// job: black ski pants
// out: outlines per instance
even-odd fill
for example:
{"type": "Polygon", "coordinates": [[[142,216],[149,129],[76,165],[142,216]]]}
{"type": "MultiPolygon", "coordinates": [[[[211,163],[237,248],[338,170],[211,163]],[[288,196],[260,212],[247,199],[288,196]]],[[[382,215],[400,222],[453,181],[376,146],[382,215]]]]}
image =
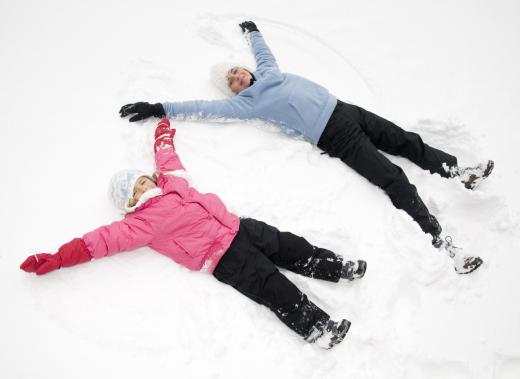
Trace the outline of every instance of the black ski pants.
{"type": "Polygon", "coordinates": [[[278,266],[306,276],[336,282],[340,279],[343,258],[328,250],[315,247],[303,238],[288,232],[281,232],[276,228],[265,223],[251,218],[245,218],[240,220],[239,230],[231,245],[214,270],[213,275],[220,281],[230,285],[251,299],[270,308],[280,320],[297,333],[306,338],[314,325],[326,322],[330,316],[312,302],[284,275],[278,270],[278,266]]]}
{"type": "Polygon", "coordinates": [[[382,154],[378,150],[394,155],[405,157],[420,167],[433,173],[437,173],[444,177],[451,177],[443,166],[452,167],[457,165],[457,158],[425,144],[418,134],[406,131],[389,121],[360,107],[339,101],[318,142],[318,147],[331,156],[339,158],[350,167],[374,184],[383,189],[390,198],[394,206],[407,212],[419,225],[424,232],[435,236],[440,234],[441,228],[435,217],[430,214],[426,206],[418,194],[415,186],[409,182],[408,178],[400,167],[394,164],[382,154]]]}

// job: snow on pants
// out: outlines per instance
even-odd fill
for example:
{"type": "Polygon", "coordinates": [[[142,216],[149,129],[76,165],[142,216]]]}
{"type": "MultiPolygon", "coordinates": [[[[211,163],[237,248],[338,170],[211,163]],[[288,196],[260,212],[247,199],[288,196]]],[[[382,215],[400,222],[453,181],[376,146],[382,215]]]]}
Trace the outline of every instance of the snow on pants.
{"type": "Polygon", "coordinates": [[[390,154],[405,157],[420,167],[433,173],[437,173],[444,177],[451,177],[443,166],[452,167],[457,165],[457,158],[425,144],[418,134],[406,131],[389,121],[377,115],[357,106],[338,101],[337,105],[318,143],[318,147],[331,156],[340,158],[346,164],[371,182],[384,190],[390,198],[394,206],[407,212],[419,225],[424,232],[435,236],[440,234],[441,228],[436,218],[430,214],[426,206],[418,194],[415,186],[411,184],[402,169],[393,163],[377,150],[390,154]]]}
{"type": "Polygon", "coordinates": [[[240,228],[230,247],[221,259],[212,274],[220,281],[230,285],[246,296],[255,301],[270,308],[280,320],[301,336],[307,337],[313,325],[324,322],[329,319],[329,315],[312,302],[284,275],[280,273],[276,265],[306,276],[337,282],[340,277],[343,258],[325,249],[318,248],[312,245],[303,238],[288,232],[281,232],[276,228],[265,223],[251,218],[240,219],[240,228]]]}

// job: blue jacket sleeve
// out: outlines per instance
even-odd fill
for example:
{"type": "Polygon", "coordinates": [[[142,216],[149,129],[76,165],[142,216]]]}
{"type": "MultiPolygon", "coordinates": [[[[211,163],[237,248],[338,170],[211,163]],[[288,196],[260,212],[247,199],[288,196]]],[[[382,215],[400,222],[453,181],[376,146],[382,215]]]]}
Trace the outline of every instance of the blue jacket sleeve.
{"type": "Polygon", "coordinates": [[[239,119],[244,120],[253,118],[253,108],[251,99],[236,95],[231,98],[222,100],[198,100],[178,102],[167,102],[162,104],[168,118],[185,118],[194,117],[198,119],[214,119],[218,120],[227,119],[239,119]]]}
{"type": "Polygon", "coordinates": [[[257,66],[257,71],[262,75],[268,71],[273,70],[279,73],[279,68],[275,58],[260,32],[254,31],[248,34],[250,39],[252,49],[254,54],[257,66]]]}

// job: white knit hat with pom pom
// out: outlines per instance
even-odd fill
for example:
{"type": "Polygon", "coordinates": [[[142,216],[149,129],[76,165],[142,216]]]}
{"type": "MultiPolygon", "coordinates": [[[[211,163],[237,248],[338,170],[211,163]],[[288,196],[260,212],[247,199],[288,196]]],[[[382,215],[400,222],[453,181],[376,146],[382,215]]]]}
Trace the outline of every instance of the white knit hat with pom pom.
{"type": "Polygon", "coordinates": [[[251,72],[253,72],[242,65],[230,62],[222,62],[216,64],[212,66],[211,71],[211,80],[214,85],[223,93],[227,96],[235,96],[236,94],[229,88],[228,83],[227,75],[230,70],[235,67],[241,67],[251,72]]]}

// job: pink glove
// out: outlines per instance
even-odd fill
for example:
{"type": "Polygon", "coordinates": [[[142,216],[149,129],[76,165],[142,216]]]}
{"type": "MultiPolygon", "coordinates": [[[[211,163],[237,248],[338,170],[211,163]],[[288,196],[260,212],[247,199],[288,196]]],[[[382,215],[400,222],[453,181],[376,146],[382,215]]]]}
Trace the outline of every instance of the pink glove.
{"type": "Polygon", "coordinates": [[[38,275],[42,275],[62,267],[68,267],[91,260],[91,256],[89,251],[85,244],[84,240],[80,238],[76,238],[71,241],[61,246],[56,254],[49,254],[45,253],[29,256],[20,266],[21,269],[27,272],[34,272],[38,275]]]}
{"type": "Polygon", "coordinates": [[[176,131],[175,129],[170,129],[170,123],[167,118],[163,118],[159,123],[155,131],[155,135],[154,152],[156,152],[161,149],[166,148],[170,148],[168,147],[174,148],[173,141],[174,136],[176,131]]]}

